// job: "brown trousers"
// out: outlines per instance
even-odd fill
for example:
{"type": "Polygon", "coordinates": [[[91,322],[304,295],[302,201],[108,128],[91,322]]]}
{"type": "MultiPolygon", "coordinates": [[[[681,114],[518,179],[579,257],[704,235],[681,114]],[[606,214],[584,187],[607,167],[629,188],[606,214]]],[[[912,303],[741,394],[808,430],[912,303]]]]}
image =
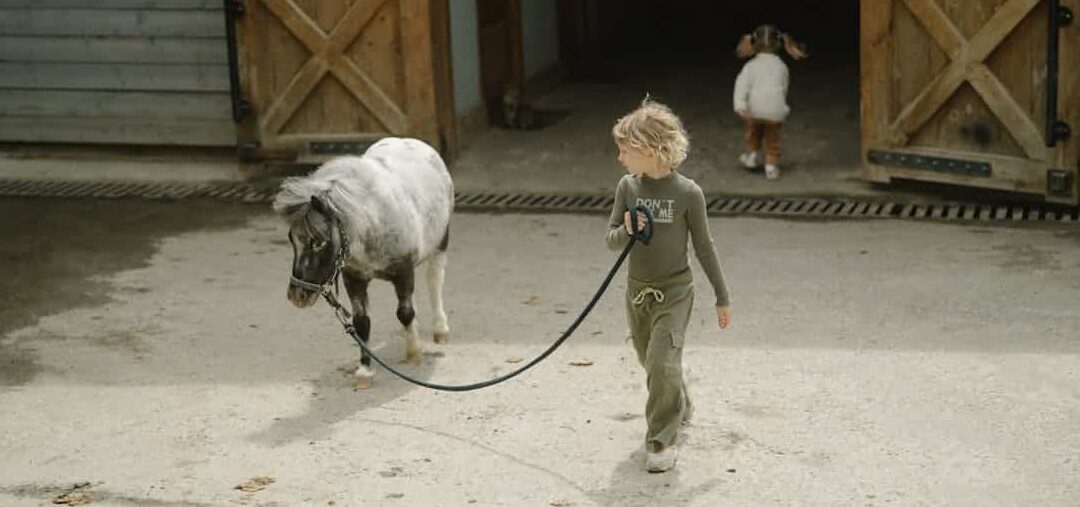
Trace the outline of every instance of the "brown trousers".
{"type": "Polygon", "coordinates": [[[765,158],[766,165],[776,165],[779,163],[781,151],[781,123],[747,118],[745,121],[745,140],[747,151],[756,151],[761,150],[764,146],[765,158]]]}

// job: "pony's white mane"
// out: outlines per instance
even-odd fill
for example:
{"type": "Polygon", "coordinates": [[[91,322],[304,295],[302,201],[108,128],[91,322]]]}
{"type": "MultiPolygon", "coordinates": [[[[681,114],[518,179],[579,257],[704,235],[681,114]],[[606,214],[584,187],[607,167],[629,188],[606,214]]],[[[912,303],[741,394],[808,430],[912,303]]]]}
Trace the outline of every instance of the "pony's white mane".
{"type": "Polygon", "coordinates": [[[297,220],[307,209],[306,204],[310,203],[312,196],[320,196],[339,218],[345,221],[349,229],[356,229],[364,218],[372,218],[370,206],[363,205],[371,190],[371,185],[378,183],[378,178],[372,178],[370,173],[373,168],[359,157],[341,157],[326,163],[315,172],[308,176],[287,178],[282,184],[281,189],[274,200],[273,209],[280,214],[289,215],[290,220],[297,220]]]}

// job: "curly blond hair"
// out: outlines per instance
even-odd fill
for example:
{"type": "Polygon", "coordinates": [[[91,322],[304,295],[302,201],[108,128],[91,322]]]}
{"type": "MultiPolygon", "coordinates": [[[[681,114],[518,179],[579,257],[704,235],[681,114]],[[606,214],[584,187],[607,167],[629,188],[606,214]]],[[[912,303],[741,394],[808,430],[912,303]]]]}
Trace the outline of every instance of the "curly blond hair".
{"type": "Polygon", "coordinates": [[[668,106],[652,100],[647,96],[638,108],[618,120],[611,131],[616,143],[643,151],[650,149],[655,150],[660,163],[673,169],[677,167],[686,159],[689,148],[689,137],[680,119],[668,106]]]}

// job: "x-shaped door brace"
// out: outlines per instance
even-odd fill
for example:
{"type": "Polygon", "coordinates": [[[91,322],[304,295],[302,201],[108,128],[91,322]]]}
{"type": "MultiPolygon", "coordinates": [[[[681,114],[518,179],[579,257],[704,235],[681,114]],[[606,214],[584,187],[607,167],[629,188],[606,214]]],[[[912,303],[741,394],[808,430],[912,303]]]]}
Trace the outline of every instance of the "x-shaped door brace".
{"type": "Polygon", "coordinates": [[[407,117],[387,94],[350,59],[343,53],[370,21],[379,8],[386,0],[359,1],[353,4],[328,36],[318,25],[291,0],[262,0],[269,10],[311,51],[311,55],[279,96],[270,106],[260,122],[260,130],[266,135],[277,135],[327,72],[332,73],[356,99],[360,101],[392,134],[406,133],[408,123],[407,117]]]}
{"type": "Polygon", "coordinates": [[[891,140],[899,146],[907,144],[908,138],[922,126],[965,81],[969,82],[1017,141],[1029,158],[1040,160],[1045,159],[1046,151],[1040,131],[1027,112],[1014,99],[1007,88],[989,69],[983,62],[1016,26],[1023,21],[1040,0],[1012,0],[1002,5],[979,31],[968,42],[934,0],[905,0],[905,4],[949,57],[951,62],[899,115],[890,127],[891,140]]]}

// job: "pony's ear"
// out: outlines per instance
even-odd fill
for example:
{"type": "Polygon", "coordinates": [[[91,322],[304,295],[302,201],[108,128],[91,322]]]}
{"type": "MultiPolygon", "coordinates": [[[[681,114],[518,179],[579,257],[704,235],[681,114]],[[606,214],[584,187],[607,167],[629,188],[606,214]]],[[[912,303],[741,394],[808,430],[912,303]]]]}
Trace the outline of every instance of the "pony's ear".
{"type": "Polygon", "coordinates": [[[311,195],[311,206],[317,211],[325,215],[329,215],[330,213],[329,207],[325,201],[320,196],[316,195],[311,195]]]}

